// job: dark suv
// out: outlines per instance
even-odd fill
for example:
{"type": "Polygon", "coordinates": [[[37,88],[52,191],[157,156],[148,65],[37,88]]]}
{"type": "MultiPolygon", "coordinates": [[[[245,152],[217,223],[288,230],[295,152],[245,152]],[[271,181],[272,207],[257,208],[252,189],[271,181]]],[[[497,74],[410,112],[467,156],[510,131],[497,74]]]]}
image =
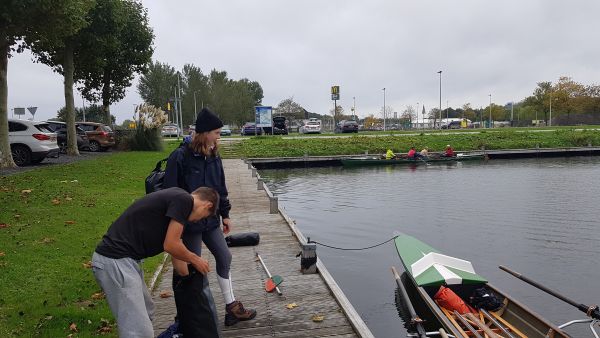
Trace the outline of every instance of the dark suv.
{"type": "MultiPolygon", "coordinates": [[[[48,128],[57,134],[57,142],[61,152],[64,153],[66,152],[67,142],[67,128],[65,122],[55,121],[46,121],[48,128]]],[[[85,149],[89,149],[90,144],[87,135],[85,131],[79,127],[76,127],[77,142],[77,146],[79,150],[85,149]]]]}
{"type": "Polygon", "coordinates": [[[359,126],[357,122],[352,120],[341,120],[336,126],[334,130],[335,133],[352,133],[350,132],[358,133],[359,126]]]}
{"type": "Polygon", "coordinates": [[[114,146],[115,145],[114,134],[110,127],[101,123],[89,122],[76,122],[76,125],[85,131],[89,139],[89,147],[90,151],[104,151],[114,146]]]}
{"type": "Polygon", "coordinates": [[[286,117],[280,116],[275,116],[277,117],[273,117],[273,130],[272,130],[274,135],[287,135],[288,133],[288,123],[286,117]]]}

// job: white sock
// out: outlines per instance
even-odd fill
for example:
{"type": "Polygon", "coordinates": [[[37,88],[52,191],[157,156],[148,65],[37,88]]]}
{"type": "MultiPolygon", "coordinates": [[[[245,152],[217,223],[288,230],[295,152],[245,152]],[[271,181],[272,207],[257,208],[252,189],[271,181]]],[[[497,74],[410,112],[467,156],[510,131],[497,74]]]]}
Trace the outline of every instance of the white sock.
{"type": "Polygon", "coordinates": [[[230,274],[228,279],[222,278],[217,274],[217,279],[224,298],[226,304],[229,304],[235,301],[235,297],[233,293],[233,291],[231,279],[231,275],[230,274]]]}

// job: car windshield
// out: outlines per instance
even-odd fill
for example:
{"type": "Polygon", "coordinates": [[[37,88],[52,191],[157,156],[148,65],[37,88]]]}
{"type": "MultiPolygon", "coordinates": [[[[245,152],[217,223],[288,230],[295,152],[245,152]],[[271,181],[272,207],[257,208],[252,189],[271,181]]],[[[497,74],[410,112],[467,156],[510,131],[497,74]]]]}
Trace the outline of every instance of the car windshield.
{"type": "Polygon", "coordinates": [[[102,129],[103,130],[107,132],[112,132],[112,129],[108,126],[103,126],[101,127],[102,129]]]}

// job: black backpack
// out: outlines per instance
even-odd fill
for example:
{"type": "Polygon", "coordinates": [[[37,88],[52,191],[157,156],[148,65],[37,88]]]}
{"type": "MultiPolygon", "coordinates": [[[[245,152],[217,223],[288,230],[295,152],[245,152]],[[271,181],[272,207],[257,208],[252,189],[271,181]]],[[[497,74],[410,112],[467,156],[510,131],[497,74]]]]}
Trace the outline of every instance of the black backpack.
{"type": "Polygon", "coordinates": [[[145,185],[146,195],[157,191],[162,190],[164,179],[165,172],[162,168],[162,164],[167,162],[168,157],[157,162],[156,166],[152,172],[146,177],[145,181],[145,185]]]}
{"type": "Polygon", "coordinates": [[[482,288],[475,289],[470,297],[470,304],[474,307],[478,309],[484,309],[488,311],[496,311],[500,309],[504,305],[503,301],[505,301],[503,297],[494,293],[490,290],[484,287],[480,287],[482,288]]]}
{"type": "MultiPolygon", "coordinates": [[[[146,177],[145,181],[145,185],[146,195],[163,189],[163,185],[164,181],[165,171],[162,167],[163,161],[165,164],[168,160],[168,157],[157,162],[156,166],[150,174],[146,177]]],[[[184,171],[187,166],[186,164],[190,151],[186,148],[184,148],[184,156],[183,163],[184,171]]],[[[184,145],[179,146],[183,147],[184,145]]]]}

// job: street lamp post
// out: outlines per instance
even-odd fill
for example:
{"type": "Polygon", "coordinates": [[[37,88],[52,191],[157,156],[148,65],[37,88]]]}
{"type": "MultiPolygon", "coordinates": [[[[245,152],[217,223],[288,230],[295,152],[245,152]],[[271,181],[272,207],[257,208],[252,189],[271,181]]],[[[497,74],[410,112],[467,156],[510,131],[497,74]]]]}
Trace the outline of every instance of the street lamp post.
{"type": "Polygon", "coordinates": [[[417,102],[416,116],[417,120],[417,129],[419,129],[419,118],[418,120],[419,112],[419,102],[417,102]]]}
{"type": "Polygon", "coordinates": [[[355,104],[355,97],[353,97],[353,110],[352,108],[353,115],[353,119],[355,119],[356,110],[355,109],[356,105],[355,104]]]}
{"type": "Polygon", "coordinates": [[[437,72],[439,75],[439,115],[440,123],[439,121],[440,129],[441,129],[442,110],[441,98],[442,96],[442,70],[441,70],[437,72]]]}
{"type": "Polygon", "coordinates": [[[386,130],[386,98],[385,91],[386,93],[386,89],[385,87],[381,90],[383,90],[383,122],[383,127],[384,133],[386,130]]]}
{"type": "Polygon", "coordinates": [[[193,91],[194,105],[194,115],[198,113],[197,111],[196,98],[196,92],[198,91],[193,91]]]}
{"type": "Polygon", "coordinates": [[[548,126],[551,126],[552,124],[552,92],[550,92],[550,98],[549,113],[549,117],[548,126]]]}
{"type": "Polygon", "coordinates": [[[492,126],[492,104],[491,106],[492,102],[492,97],[491,99],[492,95],[490,94],[488,95],[490,99],[489,100],[490,104],[489,102],[489,128],[493,127],[492,126]]]}

